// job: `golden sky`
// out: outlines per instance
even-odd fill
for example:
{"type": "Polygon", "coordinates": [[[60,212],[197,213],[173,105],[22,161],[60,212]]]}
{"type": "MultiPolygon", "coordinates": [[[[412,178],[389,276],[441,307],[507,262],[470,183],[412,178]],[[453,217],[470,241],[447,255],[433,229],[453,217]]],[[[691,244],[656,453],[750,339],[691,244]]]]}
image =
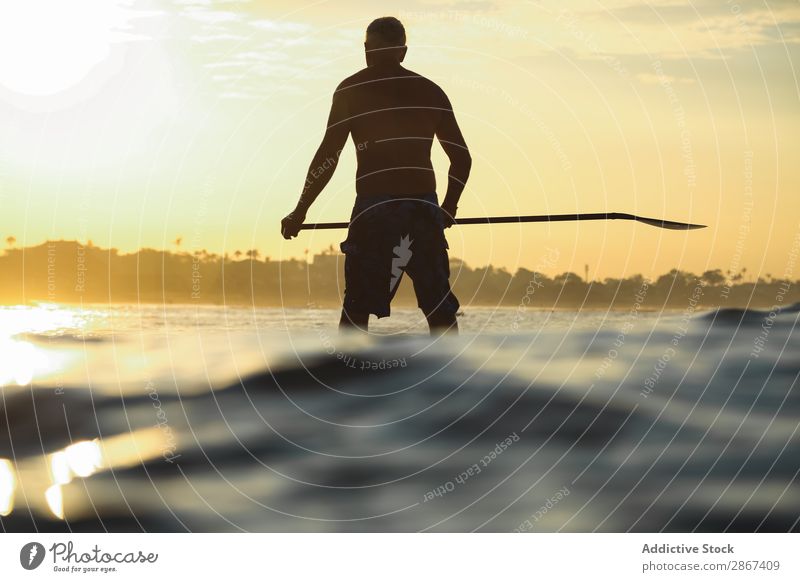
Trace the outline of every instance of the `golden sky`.
{"type": "MultiPolygon", "coordinates": [[[[452,253],[473,265],[523,266],[551,273],[589,268],[591,277],[661,274],[674,267],[697,272],[717,268],[800,278],[796,239],[800,234],[800,91],[797,72],[800,6],[796,1],[512,1],[251,1],[21,0],[0,5],[0,236],[16,236],[18,246],[59,238],[86,240],[127,251],[142,247],[172,248],[175,237],[183,237],[183,248],[228,252],[256,247],[275,260],[312,253],[344,239],[344,232],[306,233],[289,243],[278,236],[278,221],[294,205],[323,129],[333,90],[340,80],[363,66],[363,30],[374,17],[392,14],[406,24],[409,48],[405,66],[433,79],[448,92],[473,155],[473,173],[460,205],[460,216],[615,211],[709,224],[705,231],[667,232],[629,222],[452,228],[448,233],[452,253]]],[[[335,177],[309,214],[310,221],[346,220],[354,198],[355,158],[349,143],[335,177]]],[[[437,145],[435,159],[440,189],[446,184],[446,161],[437,145]]]]}

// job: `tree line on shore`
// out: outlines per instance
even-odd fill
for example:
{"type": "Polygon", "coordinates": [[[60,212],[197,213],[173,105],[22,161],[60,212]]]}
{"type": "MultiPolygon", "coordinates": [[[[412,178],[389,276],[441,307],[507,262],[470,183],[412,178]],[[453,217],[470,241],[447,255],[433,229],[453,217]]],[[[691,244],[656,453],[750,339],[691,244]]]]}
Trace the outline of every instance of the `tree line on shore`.
{"type": "MultiPolygon", "coordinates": [[[[73,241],[52,241],[24,248],[16,248],[7,240],[9,246],[0,258],[0,303],[14,304],[42,301],[68,303],[189,303],[300,307],[335,307],[340,305],[344,286],[343,256],[331,250],[314,256],[312,262],[294,259],[274,261],[254,250],[219,255],[202,250],[194,251],[143,249],[127,254],[73,241]]],[[[704,307],[768,307],[800,301],[800,281],[770,277],[747,281],[744,273],[725,273],[718,269],[696,274],[674,269],[653,280],[647,280],[641,275],[587,282],[577,274],[568,272],[553,276],[521,268],[514,273],[491,266],[472,268],[459,259],[451,259],[451,280],[454,291],[463,305],[499,305],[512,307],[549,308],[649,309],[684,308],[689,304],[704,307]]],[[[394,300],[396,305],[415,305],[413,287],[405,277],[394,300]]]]}

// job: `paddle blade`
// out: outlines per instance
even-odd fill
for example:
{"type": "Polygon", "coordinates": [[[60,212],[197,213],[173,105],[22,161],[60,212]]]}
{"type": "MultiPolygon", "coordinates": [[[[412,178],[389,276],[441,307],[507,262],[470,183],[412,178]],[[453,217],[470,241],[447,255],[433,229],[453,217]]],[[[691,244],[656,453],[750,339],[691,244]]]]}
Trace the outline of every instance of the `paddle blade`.
{"type": "Polygon", "coordinates": [[[692,224],[658,219],[654,219],[636,216],[635,220],[649,225],[661,228],[673,230],[690,230],[706,228],[706,225],[692,224]]]}

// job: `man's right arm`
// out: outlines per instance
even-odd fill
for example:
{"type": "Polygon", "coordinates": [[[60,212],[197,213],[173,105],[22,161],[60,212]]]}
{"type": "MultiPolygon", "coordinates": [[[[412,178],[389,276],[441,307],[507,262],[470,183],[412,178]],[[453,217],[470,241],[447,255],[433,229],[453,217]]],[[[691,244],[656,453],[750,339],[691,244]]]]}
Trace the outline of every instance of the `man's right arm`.
{"type": "Polygon", "coordinates": [[[444,100],[444,105],[440,122],[436,130],[436,135],[450,162],[447,191],[441,206],[445,213],[445,217],[448,227],[452,225],[457,209],[458,203],[470,173],[472,161],[469,151],[457,122],[451,105],[447,96],[443,94],[444,100]]]}
{"type": "Polygon", "coordinates": [[[281,227],[282,236],[287,239],[296,236],[309,208],[330,180],[338,164],[340,154],[350,132],[348,108],[340,85],[334,94],[325,135],[312,160],[308,170],[301,195],[295,209],[282,220],[281,227]]]}

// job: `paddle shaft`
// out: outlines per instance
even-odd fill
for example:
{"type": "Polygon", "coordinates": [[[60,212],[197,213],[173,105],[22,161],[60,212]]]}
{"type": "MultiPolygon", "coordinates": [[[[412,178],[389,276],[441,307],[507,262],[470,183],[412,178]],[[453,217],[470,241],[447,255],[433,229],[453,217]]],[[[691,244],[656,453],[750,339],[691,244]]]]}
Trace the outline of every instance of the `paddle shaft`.
{"type": "MultiPolygon", "coordinates": [[[[705,225],[699,225],[641,217],[632,214],[616,213],[592,213],[544,215],[484,217],[462,218],[455,218],[455,225],[523,223],[546,222],[584,221],[601,220],[631,220],[670,229],[684,229],[703,228],[705,225]]],[[[312,230],[343,229],[349,227],[349,222],[336,222],[332,223],[310,223],[301,225],[301,230],[312,230]]]]}

